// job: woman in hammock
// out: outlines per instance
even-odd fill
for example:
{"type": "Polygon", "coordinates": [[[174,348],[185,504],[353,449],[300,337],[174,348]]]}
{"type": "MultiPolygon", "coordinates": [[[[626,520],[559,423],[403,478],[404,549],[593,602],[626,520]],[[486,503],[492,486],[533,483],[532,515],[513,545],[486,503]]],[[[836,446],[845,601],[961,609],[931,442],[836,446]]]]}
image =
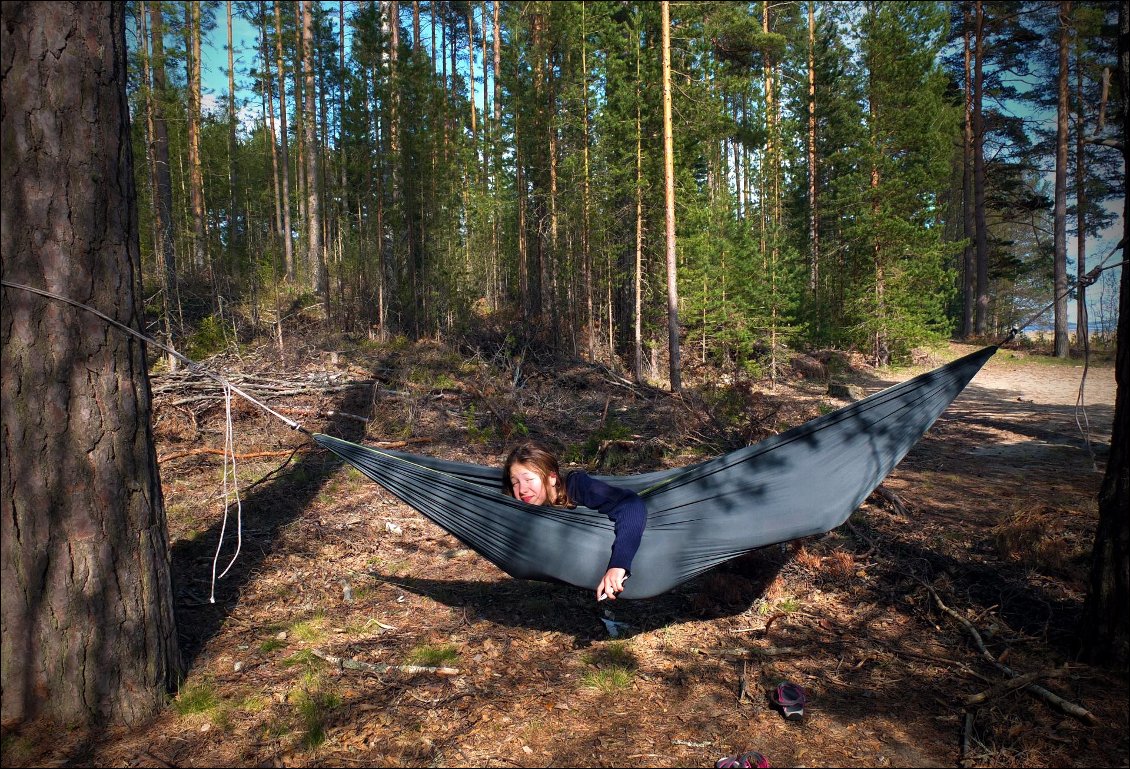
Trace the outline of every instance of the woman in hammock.
{"type": "Polygon", "coordinates": [[[615,537],[606,572],[596,588],[597,600],[614,599],[623,589],[646,524],[647,512],[644,502],[635,492],[613,486],[593,478],[581,470],[571,471],[562,479],[557,458],[548,448],[536,442],[530,441],[514,447],[505,461],[502,480],[504,492],[531,505],[549,505],[569,508],[581,505],[601,512],[614,522],[615,537]]]}

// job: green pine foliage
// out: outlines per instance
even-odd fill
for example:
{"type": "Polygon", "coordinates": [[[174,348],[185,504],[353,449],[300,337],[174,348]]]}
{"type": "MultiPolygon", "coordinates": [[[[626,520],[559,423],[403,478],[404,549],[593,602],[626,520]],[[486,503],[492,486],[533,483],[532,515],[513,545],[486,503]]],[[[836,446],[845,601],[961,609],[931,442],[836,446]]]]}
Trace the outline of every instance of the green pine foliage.
{"type": "MultiPolygon", "coordinates": [[[[131,50],[133,137],[146,293],[161,287],[163,263],[156,251],[147,103],[160,103],[168,126],[177,273],[176,330],[185,344],[206,315],[237,334],[295,321],[293,302],[307,291],[303,152],[318,152],[329,294],[311,298],[323,322],[341,331],[387,335],[461,334],[497,320],[572,354],[631,369],[638,281],[642,340],[653,369],[667,342],[659,3],[547,1],[499,4],[499,72],[494,65],[494,3],[435,3],[399,3],[400,19],[387,19],[388,3],[315,4],[316,147],[306,147],[296,110],[297,17],[295,3],[279,3],[282,37],[276,41],[275,2],[235,2],[235,12],[264,37],[237,54],[236,79],[243,99],[234,159],[229,152],[225,93],[202,119],[201,140],[208,264],[191,264],[184,6],[163,2],[165,89],[159,94],[143,76],[140,45],[131,50]],[[291,233],[280,232],[268,110],[275,111],[275,151],[281,149],[276,43],[281,42],[285,73],[291,233]],[[293,242],[297,272],[291,286],[283,261],[286,236],[293,242]],[[414,40],[413,11],[419,10],[420,40],[414,40]],[[338,31],[345,24],[344,67],[338,31]]],[[[771,376],[788,348],[855,347],[886,361],[952,332],[960,309],[963,90],[961,4],[937,2],[713,2],[672,4],[672,80],[679,309],[686,366],[698,361],[771,376]],[[809,57],[815,82],[815,129],[809,125],[809,57]]],[[[1048,148],[1015,104],[1055,97],[1050,91],[1021,84],[1010,74],[1046,72],[1048,8],[1034,3],[1024,15],[1006,12],[1016,4],[986,3],[987,202],[994,322],[1000,327],[1047,300],[1049,257],[1041,230],[1049,225],[1048,148]]],[[[1112,2],[1075,3],[1076,56],[1088,108],[1097,103],[1102,70],[1113,57],[1112,2]]],[[[1092,144],[1086,151],[1089,234],[1109,223],[1103,202],[1122,190],[1113,152],[1092,144]]],[[[204,4],[204,25],[215,42],[225,40],[223,4],[204,4]]],[[[1116,120],[1123,95],[1113,93],[1106,120],[1116,120]]],[[[129,3],[135,33],[141,4],[129,3]]]]}

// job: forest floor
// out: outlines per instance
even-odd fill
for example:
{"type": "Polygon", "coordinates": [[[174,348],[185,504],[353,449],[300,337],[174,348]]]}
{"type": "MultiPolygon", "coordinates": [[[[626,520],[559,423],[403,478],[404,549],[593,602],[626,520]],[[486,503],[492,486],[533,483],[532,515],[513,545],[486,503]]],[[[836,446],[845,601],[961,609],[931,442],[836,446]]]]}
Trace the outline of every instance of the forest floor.
{"type": "MultiPolygon", "coordinates": [[[[589,590],[513,580],[379,487],[263,413],[236,401],[232,412],[242,500],[242,548],[229,574],[210,587],[224,509],[222,456],[225,414],[214,390],[186,374],[154,376],[154,423],[170,533],[180,644],[187,673],[178,695],[152,724],[128,731],[7,735],[4,766],[712,766],[721,756],[756,749],[775,766],[1128,766],[1128,683],[1126,675],[1079,663],[1074,652],[1116,390],[1110,360],[1091,364],[1084,391],[1093,460],[1075,416],[1082,361],[1058,362],[1029,351],[1001,350],[847,524],[825,535],[753,552],[656,599],[596,603],[589,590]],[[810,697],[802,722],[787,722],[766,696],[784,680],[801,684],[810,697]],[[1070,715],[1026,689],[1008,688],[1000,663],[1091,713],[1093,723],[1070,715]],[[407,671],[405,664],[456,669],[445,674],[407,671]],[[359,663],[360,669],[331,664],[321,654],[359,663]],[[994,665],[979,651],[969,627],[977,630],[994,665]],[[620,622],[614,639],[604,619],[620,622]]],[[[520,358],[502,341],[457,349],[437,343],[347,344],[339,341],[280,356],[268,348],[211,361],[308,427],[356,441],[402,441],[409,451],[497,466],[516,437],[526,434],[553,441],[566,457],[599,472],[618,474],[688,464],[779,432],[845,404],[828,396],[826,380],[789,369],[776,386],[718,375],[687,361],[682,398],[630,383],[600,365],[520,358]]],[[[845,354],[824,356],[835,378],[873,392],[976,348],[952,344],[906,369],[875,369],[845,354]]],[[[236,518],[231,508],[219,571],[234,554],[236,518]]]]}

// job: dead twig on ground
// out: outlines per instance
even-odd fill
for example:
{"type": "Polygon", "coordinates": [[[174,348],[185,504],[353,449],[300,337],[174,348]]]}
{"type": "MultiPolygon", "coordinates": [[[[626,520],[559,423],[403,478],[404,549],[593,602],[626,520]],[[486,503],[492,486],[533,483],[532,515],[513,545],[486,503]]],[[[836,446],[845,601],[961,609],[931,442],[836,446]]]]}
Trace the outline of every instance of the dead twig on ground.
{"type": "Polygon", "coordinates": [[[905,517],[908,515],[908,511],[900,497],[881,483],[873,492],[881,498],[900,516],[905,517]]]}
{"type": "MultiPolygon", "coordinates": [[[[978,630],[967,620],[943,602],[935,589],[928,584],[922,582],[926,589],[930,592],[939,608],[944,612],[959,622],[970,634],[983,657],[992,665],[1003,672],[1011,678],[1022,677],[1009,667],[1001,663],[988,651],[978,630]]],[[[1050,691],[1032,683],[1022,685],[1029,691],[1035,694],[1067,714],[1092,725],[1096,725],[1100,723],[1099,719],[1091,712],[1076,704],[1066,700],[1050,691]]]]}
{"type": "Polygon", "coordinates": [[[341,669],[357,670],[377,674],[381,674],[396,671],[410,674],[429,673],[444,676],[460,674],[460,670],[456,668],[429,666],[380,664],[368,663],[349,658],[332,655],[320,649],[315,648],[310,650],[313,655],[341,669]]]}

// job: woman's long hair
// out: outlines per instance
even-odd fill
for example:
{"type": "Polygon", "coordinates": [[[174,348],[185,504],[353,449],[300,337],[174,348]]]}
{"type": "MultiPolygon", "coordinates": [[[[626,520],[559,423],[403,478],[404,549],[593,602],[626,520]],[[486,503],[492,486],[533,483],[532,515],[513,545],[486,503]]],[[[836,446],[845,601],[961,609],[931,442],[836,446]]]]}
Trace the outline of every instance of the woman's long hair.
{"type": "Polygon", "coordinates": [[[510,478],[512,465],[521,464],[533,469],[540,477],[547,492],[547,500],[551,505],[562,507],[574,507],[569,498],[564,477],[560,471],[558,459],[554,453],[545,445],[535,441],[527,441],[516,446],[510,453],[505,461],[502,476],[502,488],[507,495],[515,496],[510,478]],[[554,474],[558,480],[557,485],[550,487],[548,478],[554,474]],[[554,495],[554,499],[548,499],[550,494],[554,495]]]}

